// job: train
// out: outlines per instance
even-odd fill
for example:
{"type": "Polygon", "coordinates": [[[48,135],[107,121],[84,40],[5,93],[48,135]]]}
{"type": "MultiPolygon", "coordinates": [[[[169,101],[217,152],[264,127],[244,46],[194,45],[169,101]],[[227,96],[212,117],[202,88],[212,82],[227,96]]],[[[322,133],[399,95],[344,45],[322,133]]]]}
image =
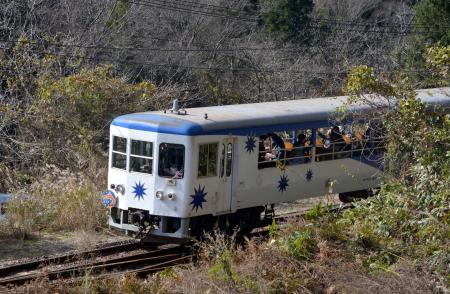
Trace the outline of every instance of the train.
{"type": "MultiPolygon", "coordinates": [[[[223,229],[238,228],[242,233],[249,232],[260,224],[262,220],[273,217],[274,204],[333,193],[338,193],[343,201],[379,187],[384,147],[382,134],[375,135],[369,121],[348,118],[345,123],[331,122],[330,115],[345,104],[349,96],[333,97],[182,109],[176,99],[171,110],[127,114],[115,118],[110,125],[109,167],[107,189],[101,197],[101,201],[109,210],[109,226],[147,241],[183,243],[216,228],[223,229]]],[[[431,109],[440,108],[447,112],[450,108],[450,88],[437,88],[417,91],[417,96],[431,109]]],[[[363,105],[353,105],[349,111],[370,112],[370,107],[363,105]]]]}

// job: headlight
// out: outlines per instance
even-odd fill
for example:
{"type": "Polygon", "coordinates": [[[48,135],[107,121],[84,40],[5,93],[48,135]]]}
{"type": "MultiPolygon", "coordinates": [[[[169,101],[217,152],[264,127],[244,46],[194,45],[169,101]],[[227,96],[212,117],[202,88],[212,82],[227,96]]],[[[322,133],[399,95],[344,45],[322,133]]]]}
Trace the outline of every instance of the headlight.
{"type": "Polygon", "coordinates": [[[119,184],[116,188],[115,191],[122,194],[125,194],[125,187],[123,185],[119,184]]]}
{"type": "Polygon", "coordinates": [[[155,198],[162,200],[164,195],[165,194],[161,191],[157,191],[155,196],[157,197],[155,198]]]}

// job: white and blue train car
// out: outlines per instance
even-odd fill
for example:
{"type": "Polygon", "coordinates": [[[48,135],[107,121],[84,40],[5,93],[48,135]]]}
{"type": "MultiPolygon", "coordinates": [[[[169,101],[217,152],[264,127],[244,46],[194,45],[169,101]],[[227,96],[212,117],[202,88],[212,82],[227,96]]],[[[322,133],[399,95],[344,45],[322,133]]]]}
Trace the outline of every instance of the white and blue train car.
{"type": "MultiPolygon", "coordinates": [[[[137,113],[120,116],[113,120],[110,129],[110,140],[108,186],[102,200],[110,209],[109,225],[130,232],[138,232],[141,237],[164,240],[168,239],[184,241],[216,226],[224,228],[238,226],[243,231],[249,231],[258,223],[262,212],[275,204],[328,193],[348,193],[370,189],[379,185],[379,157],[383,147],[374,143],[367,144],[368,125],[360,122],[340,126],[335,129],[348,137],[332,142],[327,140],[330,124],[329,115],[346,101],[348,97],[335,97],[249,104],[195,108],[183,110],[137,113]],[[276,138],[284,140],[284,148],[275,145],[276,138]]],[[[426,102],[450,107],[449,89],[419,90],[419,97],[426,102]]]]}

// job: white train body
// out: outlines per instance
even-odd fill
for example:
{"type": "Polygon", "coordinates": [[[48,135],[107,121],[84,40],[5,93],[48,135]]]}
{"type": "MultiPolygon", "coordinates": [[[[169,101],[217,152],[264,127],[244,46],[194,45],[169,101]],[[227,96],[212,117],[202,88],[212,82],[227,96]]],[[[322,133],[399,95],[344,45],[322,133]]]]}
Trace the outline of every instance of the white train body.
{"type": "MultiPolygon", "coordinates": [[[[311,142],[316,142],[316,129],[329,127],[329,115],[348,98],[338,97],[210,107],[187,109],[185,114],[154,112],[131,114],[118,117],[112,123],[110,129],[110,154],[108,181],[109,197],[113,197],[109,223],[112,227],[135,232],[139,231],[138,218],[147,222],[146,237],[168,237],[185,241],[191,237],[193,219],[207,226],[220,218],[216,216],[234,215],[238,212],[275,203],[292,201],[313,196],[320,196],[330,192],[341,193],[368,189],[379,185],[380,170],[373,158],[369,160],[354,148],[355,152],[347,151],[344,156],[330,154],[328,160],[320,160],[317,147],[312,144],[308,151],[308,158],[294,164],[292,159],[262,169],[259,154],[259,136],[270,133],[306,130],[312,134],[311,142]]],[[[438,90],[419,91],[420,98],[432,104],[449,106],[450,98],[438,90]]]]}

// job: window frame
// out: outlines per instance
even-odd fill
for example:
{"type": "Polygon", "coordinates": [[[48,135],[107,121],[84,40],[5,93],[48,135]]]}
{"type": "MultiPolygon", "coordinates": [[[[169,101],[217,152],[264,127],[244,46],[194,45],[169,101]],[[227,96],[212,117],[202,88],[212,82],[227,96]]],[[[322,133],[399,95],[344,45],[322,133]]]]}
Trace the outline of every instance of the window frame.
{"type": "Polygon", "coordinates": [[[217,177],[218,175],[218,170],[220,162],[219,161],[219,152],[220,142],[216,141],[212,142],[207,142],[199,143],[198,146],[198,153],[197,162],[198,160],[197,169],[197,178],[204,178],[217,177]],[[206,166],[206,175],[199,175],[200,167],[200,152],[201,146],[205,146],[203,145],[209,146],[210,145],[216,145],[216,152],[215,156],[216,166],[214,170],[214,174],[213,175],[209,175],[208,173],[209,169],[209,165],[210,151],[209,147],[208,147],[207,160],[208,160],[206,166]]]}
{"type": "Polygon", "coordinates": [[[219,149],[219,165],[220,163],[219,176],[221,178],[223,178],[225,174],[225,166],[226,148],[226,144],[224,143],[220,144],[218,144],[222,147],[220,151],[219,149]]]}
{"type": "Polygon", "coordinates": [[[129,167],[128,171],[131,173],[143,174],[148,175],[153,175],[154,173],[154,169],[153,171],[154,165],[154,142],[137,139],[130,138],[130,143],[129,162],[129,167]],[[132,161],[132,157],[136,158],[140,158],[147,159],[151,160],[151,168],[149,173],[145,172],[135,171],[132,170],[131,161],[132,161]],[[151,145],[151,156],[146,156],[134,154],[132,152],[132,147],[133,141],[143,142],[152,144],[151,145]]]}
{"type": "Polygon", "coordinates": [[[158,165],[157,163],[158,173],[157,171],[158,176],[162,178],[177,179],[183,179],[186,171],[185,165],[186,163],[186,147],[184,144],[178,143],[160,142],[158,145],[158,165]],[[173,145],[178,145],[183,147],[183,169],[182,176],[180,177],[164,175],[161,174],[160,164],[161,158],[161,146],[162,144],[173,145]]]}
{"type": "Polygon", "coordinates": [[[112,135],[111,154],[111,168],[127,172],[128,170],[128,146],[128,142],[129,144],[128,138],[119,136],[117,135],[112,135]],[[114,150],[114,139],[115,137],[125,139],[125,153],[123,152],[114,150]],[[114,166],[114,154],[118,154],[126,156],[125,157],[125,168],[122,168],[114,166]]]}
{"type": "MultiPolygon", "coordinates": [[[[315,162],[331,161],[348,157],[351,155],[352,149],[348,150],[340,150],[346,148],[347,145],[353,146],[352,145],[353,140],[351,140],[350,144],[345,143],[344,135],[343,131],[340,131],[340,137],[337,141],[331,142],[329,139],[324,139],[322,136],[326,136],[332,126],[331,124],[330,126],[318,128],[316,130],[316,138],[321,138],[322,142],[321,146],[316,144],[315,162]],[[325,149],[325,144],[327,140],[329,141],[329,147],[325,149]],[[322,135],[321,137],[319,133],[322,135]],[[337,148],[341,148],[337,150],[337,148]]],[[[346,124],[338,124],[344,130],[346,124]]]]}
{"type": "MultiPolygon", "coordinates": [[[[273,149],[273,139],[267,139],[269,144],[268,145],[269,149],[260,151],[261,146],[260,145],[262,141],[258,140],[258,149],[257,156],[258,160],[257,162],[258,170],[277,167],[279,162],[282,166],[291,165],[298,165],[307,164],[312,162],[315,145],[312,141],[314,136],[314,128],[309,127],[307,128],[299,128],[293,129],[289,128],[284,130],[272,132],[278,136],[282,139],[285,145],[284,149],[273,149]],[[308,146],[301,146],[295,147],[294,142],[297,138],[298,134],[307,132],[305,133],[311,133],[308,137],[311,144],[308,146]],[[273,153],[278,152],[282,153],[282,156],[278,159],[259,160],[262,158],[264,159],[266,153],[273,153]],[[305,151],[309,151],[309,155],[294,156],[294,152],[301,152],[305,151]],[[286,146],[288,142],[293,145],[290,147],[286,146]]],[[[262,135],[267,135],[267,132],[262,134],[258,135],[258,139],[262,135]]],[[[267,145],[263,143],[265,146],[267,145]]]]}
{"type": "Polygon", "coordinates": [[[230,177],[232,173],[233,155],[234,157],[233,151],[234,145],[232,142],[228,142],[226,146],[225,158],[226,164],[225,175],[226,177],[230,177]],[[231,146],[231,150],[230,148],[231,146]]]}

